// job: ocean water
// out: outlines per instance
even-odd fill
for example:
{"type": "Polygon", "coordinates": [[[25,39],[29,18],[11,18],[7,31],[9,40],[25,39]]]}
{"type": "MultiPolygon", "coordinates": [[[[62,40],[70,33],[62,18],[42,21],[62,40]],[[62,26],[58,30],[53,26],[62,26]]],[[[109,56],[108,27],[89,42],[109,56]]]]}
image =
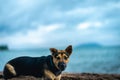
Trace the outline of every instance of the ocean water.
{"type": "MultiPolygon", "coordinates": [[[[111,73],[120,74],[120,47],[101,47],[99,48],[77,48],[73,49],[73,52],[70,58],[70,60],[65,71],[66,72],[74,72],[81,73],[85,72],[94,73],[106,73],[113,74],[111,73]]],[[[50,53],[49,49],[38,49],[34,50],[12,50],[4,51],[0,51],[0,71],[2,71],[5,64],[5,63],[11,59],[16,58],[14,57],[25,56],[33,56],[31,57],[46,56],[50,54],[50,53]]]]}

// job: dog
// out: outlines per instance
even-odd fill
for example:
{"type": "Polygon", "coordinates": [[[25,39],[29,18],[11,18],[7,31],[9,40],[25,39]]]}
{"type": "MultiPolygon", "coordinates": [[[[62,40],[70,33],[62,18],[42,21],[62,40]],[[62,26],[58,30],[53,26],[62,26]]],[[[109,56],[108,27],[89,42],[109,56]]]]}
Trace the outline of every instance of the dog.
{"type": "Polygon", "coordinates": [[[21,75],[24,76],[29,76],[40,77],[41,79],[48,80],[59,80],[61,79],[61,75],[62,71],[64,71],[67,66],[68,61],[69,63],[69,58],[72,53],[72,45],[70,45],[64,50],[58,50],[55,48],[50,48],[51,55],[38,57],[27,57],[29,56],[20,57],[13,59],[7,62],[4,68],[3,73],[4,79],[6,79],[6,80],[11,78],[21,76],[21,75]]]}

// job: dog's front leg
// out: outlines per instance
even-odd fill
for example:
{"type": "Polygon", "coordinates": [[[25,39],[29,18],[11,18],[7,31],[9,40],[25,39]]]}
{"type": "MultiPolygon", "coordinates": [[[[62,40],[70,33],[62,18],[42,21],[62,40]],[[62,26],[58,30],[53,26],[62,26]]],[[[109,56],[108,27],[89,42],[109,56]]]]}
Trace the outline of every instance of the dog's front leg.
{"type": "Polygon", "coordinates": [[[61,75],[60,75],[56,77],[55,80],[60,80],[61,79],[61,75]]]}
{"type": "Polygon", "coordinates": [[[46,78],[49,80],[54,80],[56,77],[51,71],[47,70],[44,71],[45,77],[46,78]]]}

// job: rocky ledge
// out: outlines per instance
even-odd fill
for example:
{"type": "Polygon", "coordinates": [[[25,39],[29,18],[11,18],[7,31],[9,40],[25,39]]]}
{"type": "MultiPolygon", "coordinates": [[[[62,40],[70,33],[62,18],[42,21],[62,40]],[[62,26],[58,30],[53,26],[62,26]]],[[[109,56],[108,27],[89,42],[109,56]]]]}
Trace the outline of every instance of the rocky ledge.
{"type": "MultiPolygon", "coordinates": [[[[88,73],[63,73],[62,76],[61,80],[120,80],[120,74],[102,74],[88,73]]],[[[22,76],[18,77],[10,79],[8,80],[40,80],[40,78],[38,78],[31,76],[22,76]]],[[[2,71],[0,74],[0,80],[4,80],[2,76],[2,71]]]]}

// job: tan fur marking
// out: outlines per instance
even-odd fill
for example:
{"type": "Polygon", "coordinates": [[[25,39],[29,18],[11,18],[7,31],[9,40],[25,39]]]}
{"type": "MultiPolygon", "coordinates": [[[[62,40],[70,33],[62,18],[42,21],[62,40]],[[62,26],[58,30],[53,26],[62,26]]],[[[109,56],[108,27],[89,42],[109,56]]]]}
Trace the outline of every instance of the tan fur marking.
{"type": "Polygon", "coordinates": [[[44,73],[45,73],[45,77],[48,79],[55,80],[60,80],[61,79],[61,75],[55,76],[51,71],[47,70],[45,70],[44,73]]]}
{"type": "Polygon", "coordinates": [[[6,64],[6,67],[15,77],[16,73],[13,66],[10,64],[6,64]]]}
{"type": "Polygon", "coordinates": [[[53,61],[54,63],[57,68],[58,69],[59,69],[58,66],[57,66],[59,61],[57,60],[56,59],[53,55],[53,61]]]}
{"type": "Polygon", "coordinates": [[[45,73],[45,77],[49,79],[53,80],[57,77],[51,72],[52,71],[46,70],[43,72],[45,73]]]}
{"type": "Polygon", "coordinates": [[[68,63],[69,61],[69,59],[67,55],[65,54],[63,54],[63,57],[67,57],[66,61],[64,58],[63,62],[68,63]]]}
{"type": "Polygon", "coordinates": [[[64,54],[58,54],[57,58],[58,57],[60,57],[60,60],[57,62],[63,62],[68,63],[69,59],[67,55],[63,53],[64,54]],[[67,57],[67,59],[64,59],[64,57],[67,57]]]}
{"type": "Polygon", "coordinates": [[[67,51],[63,50],[58,50],[58,53],[65,53],[67,51]]]}
{"type": "Polygon", "coordinates": [[[58,64],[59,62],[63,62],[67,64],[69,62],[69,58],[65,53],[67,52],[64,50],[58,50],[58,54],[55,58],[53,55],[53,61],[56,67],[59,69],[58,64]],[[61,59],[57,60],[58,56],[60,58],[61,59]],[[64,59],[64,57],[67,57],[67,59],[64,59]]]}
{"type": "Polygon", "coordinates": [[[60,75],[56,77],[55,80],[60,80],[61,79],[61,75],[60,75]]]}

